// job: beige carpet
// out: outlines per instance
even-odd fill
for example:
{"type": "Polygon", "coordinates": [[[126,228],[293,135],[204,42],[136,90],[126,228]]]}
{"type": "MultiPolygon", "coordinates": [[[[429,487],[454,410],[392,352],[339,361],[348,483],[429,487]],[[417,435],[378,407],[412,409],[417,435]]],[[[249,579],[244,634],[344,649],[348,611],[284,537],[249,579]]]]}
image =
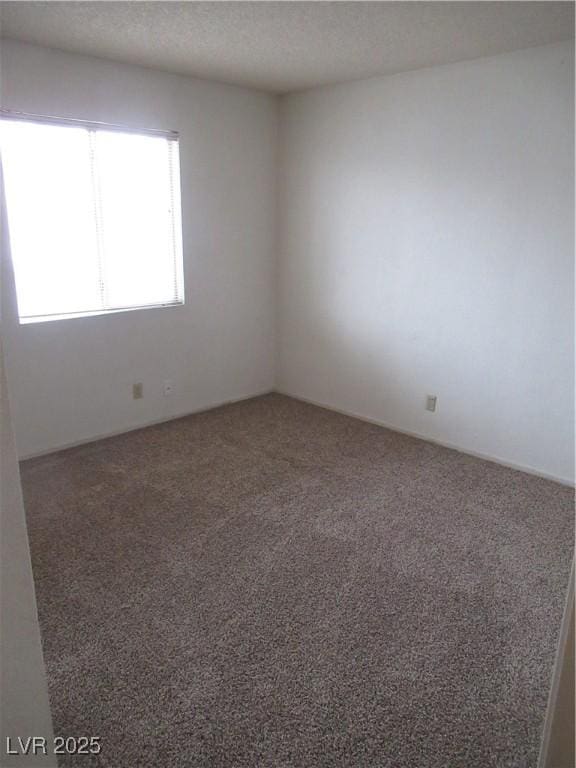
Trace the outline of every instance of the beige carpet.
{"type": "Polygon", "coordinates": [[[573,544],[573,492],[565,487],[277,395],[270,395],[22,463],[22,474],[56,734],[101,736],[104,749],[99,757],[64,758],[60,764],[122,768],[162,767],[427,768],[534,768],[573,544]]]}

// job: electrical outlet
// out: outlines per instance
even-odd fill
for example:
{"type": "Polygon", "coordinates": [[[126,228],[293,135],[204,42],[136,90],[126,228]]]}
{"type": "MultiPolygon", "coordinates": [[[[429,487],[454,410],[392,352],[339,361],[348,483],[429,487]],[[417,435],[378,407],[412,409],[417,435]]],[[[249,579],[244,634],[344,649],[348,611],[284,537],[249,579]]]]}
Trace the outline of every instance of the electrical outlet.
{"type": "Polygon", "coordinates": [[[174,390],[174,382],[170,380],[165,380],[163,386],[163,393],[165,397],[167,397],[171,396],[174,390]]]}
{"type": "Polygon", "coordinates": [[[143,397],[143,386],[142,382],[138,382],[133,384],[133,399],[142,399],[143,397]]]}
{"type": "Polygon", "coordinates": [[[431,411],[429,412],[434,412],[436,411],[437,401],[437,396],[433,395],[427,395],[426,400],[426,410],[431,411]]]}

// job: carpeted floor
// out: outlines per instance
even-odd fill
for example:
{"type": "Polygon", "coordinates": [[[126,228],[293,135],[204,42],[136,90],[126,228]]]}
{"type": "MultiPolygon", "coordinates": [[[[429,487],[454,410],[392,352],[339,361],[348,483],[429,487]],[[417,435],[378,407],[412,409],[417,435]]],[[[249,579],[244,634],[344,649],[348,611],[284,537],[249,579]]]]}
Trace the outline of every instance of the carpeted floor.
{"type": "Polygon", "coordinates": [[[104,749],[99,757],[62,758],[61,765],[131,768],[231,767],[334,768],[534,768],[571,557],[574,492],[565,487],[277,395],[269,395],[30,461],[21,467],[56,734],[100,736],[104,749]]]}

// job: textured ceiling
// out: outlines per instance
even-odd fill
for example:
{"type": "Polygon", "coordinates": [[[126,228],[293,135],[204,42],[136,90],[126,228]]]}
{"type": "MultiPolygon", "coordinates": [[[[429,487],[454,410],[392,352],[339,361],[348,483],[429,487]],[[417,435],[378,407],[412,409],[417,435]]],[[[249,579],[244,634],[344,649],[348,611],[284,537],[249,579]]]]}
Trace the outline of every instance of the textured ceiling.
{"type": "Polygon", "coordinates": [[[1,32],[4,37],[205,78],[283,93],[318,85],[415,69],[494,54],[574,37],[574,3],[573,2],[87,2],[1,2],[1,32]]]}

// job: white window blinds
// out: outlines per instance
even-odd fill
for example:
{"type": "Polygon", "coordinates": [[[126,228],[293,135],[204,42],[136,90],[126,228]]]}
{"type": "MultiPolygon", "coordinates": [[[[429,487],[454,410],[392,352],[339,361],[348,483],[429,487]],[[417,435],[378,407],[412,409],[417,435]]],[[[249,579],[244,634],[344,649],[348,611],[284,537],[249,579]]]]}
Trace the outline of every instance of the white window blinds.
{"type": "Polygon", "coordinates": [[[182,246],[178,139],[175,134],[137,133],[94,124],[3,118],[0,122],[0,134],[11,250],[14,267],[20,321],[28,322],[146,307],[183,304],[182,246]]]}

